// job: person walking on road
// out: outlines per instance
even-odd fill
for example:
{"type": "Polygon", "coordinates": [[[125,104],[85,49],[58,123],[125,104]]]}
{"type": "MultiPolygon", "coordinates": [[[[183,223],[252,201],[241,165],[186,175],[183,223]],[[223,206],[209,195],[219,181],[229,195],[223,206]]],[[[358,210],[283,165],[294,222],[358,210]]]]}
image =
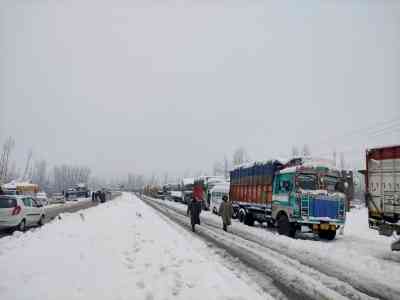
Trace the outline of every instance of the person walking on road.
{"type": "Polygon", "coordinates": [[[195,224],[200,225],[200,216],[202,205],[202,200],[203,202],[202,196],[202,192],[197,185],[194,188],[192,201],[190,202],[190,206],[189,208],[191,221],[192,231],[195,232],[195,224]]]}
{"type": "Polygon", "coordinates": [[[231,225],[231,220],[233,213],[233,208],[231,203],[228,199],[228,196],[226,195],[225,194],[222,198],[223,202],[221,204],[219,208],[219,213],[222,219],[223,225],[223,230],[226,231],[227,231],[227,226],[231,225]]]}

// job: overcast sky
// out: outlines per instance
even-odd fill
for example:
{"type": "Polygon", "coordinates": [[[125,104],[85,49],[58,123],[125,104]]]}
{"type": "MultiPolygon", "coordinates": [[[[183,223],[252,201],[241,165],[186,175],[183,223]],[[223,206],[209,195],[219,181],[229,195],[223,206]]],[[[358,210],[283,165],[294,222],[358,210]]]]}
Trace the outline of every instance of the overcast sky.
{"type": "Polygon", "coordinates": [[[231,155],[235,148],[244,146],[252,159],[262,159],[290,154],[292,145],[309,144],[313,154],[331,157],[332,150],[344,151],[348,162],[356,167],[362,162],[366,146],[400,143],[400,1],[367,0],[307,1],[99,1],[80,1],[3,0],[0,4],[0,143],[8,136],[14,137],[16,145],[13,156],[21,167],[29,149],[33,149],[35,159],[45,159],[52,164],[70,163],[90,166],[95,175],[110,178],[132,172],[159,172],[180,175],[187,170],[210,170],[214,161],[231,155]]]}

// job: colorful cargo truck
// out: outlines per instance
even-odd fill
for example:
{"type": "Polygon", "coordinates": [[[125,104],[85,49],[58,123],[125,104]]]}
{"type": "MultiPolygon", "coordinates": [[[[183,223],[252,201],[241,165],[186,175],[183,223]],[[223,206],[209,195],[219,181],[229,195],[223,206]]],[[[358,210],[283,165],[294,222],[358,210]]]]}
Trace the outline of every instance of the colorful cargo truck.
{"type": "Polygon", "coordinates": [[[286,162],[275,160],[264,162],[257,162],[240,166],[230,172],[230,199],[239,209],[238,213],[239,219],[247,225],[252,226],[256,220],[260,223],[266,222],[271,226],[276,226],[279,233],[293,237],[297,231],[303,231],[314,232],[322,238],[330,240],[334,239],[339,228],[345,225],[346,209],[346,198],[345,193],[346,185],[339,170],[329,165],[326,161],[313,159],[308,157],[293,158],[286,162]]]}
{"type": "MultiPolygon", "coordinates": [[[[369,224],[370,228],[377,229],[381,235],[390,236],[394,233],[400,235],[400,145],[391,146],[369,149],[366,152],[366,170],[360,172],[365,175],[366,201],[369,215],[369,224]]],[[[392,245],[392,250],[400,250],[400,240],[396,240],[392,245]]]]}

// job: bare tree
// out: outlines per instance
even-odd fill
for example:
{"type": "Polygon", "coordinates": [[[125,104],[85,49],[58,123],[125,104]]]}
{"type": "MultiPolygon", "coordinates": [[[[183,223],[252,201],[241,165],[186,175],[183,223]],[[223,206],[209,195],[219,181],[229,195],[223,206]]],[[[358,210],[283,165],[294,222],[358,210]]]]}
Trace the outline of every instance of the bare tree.
{"type": "Polygon", "coordinates": [[[15,144],[14,140],[12,137],[8,137],[4,143],[3,146],[2,152],[0,158],[0,182],[2,182],[8,179],[8,175],[11,152],[15,144]]]}
{"type": "Polygon", "coordinates": [[[344,170],[346,166],[345,165],[345,159],[344,154],[342,151],[340,154],[340,169],[343,170],[344,170]]]}
{"type": "Polygon", "coordinates": [[[47,164],[45,160],[38,160],[40,161],[35,161],[33,169],[32,182],[36,183],[37,184],[42,188],[46,188],[47,184],[47,164]]]}
{"type": "Polygon", "coordinates": [[[23,174],[22,179],[25,180],[30,179],[29,176],[30,174],[31,176],[32,165],[33,152],[31,148],[28,152],[27,158],[23,174]]]}
{"type": "Polygon", "coordinates": [[[309,146],[306,144],[304,144],[302,151],[302,155],[305,156],[310,156],[311,154],[311,152],[309,146]]]}
{"type": "Polygon", "coordinates": [[[229,178],[229,162],[226,155],[224,157],[224,176],[226,180],[229,178]]]}
{"type": "Polygon", "coordinates": [[[17,168],[16,161],[13,161],[10,166],[9,171],[8,169],[7,176],[5,178],[5,182],[9,182],[13,180],[15,180],[20,177],[19,170],[17,168]]]}
{"type": "Polygon", "coordinates": [[[60,166],[55,166],[53,170],[53,183],[54,187],[58,190],[63,190],[74,185],[81,183],[87,184],[89,182],[91,170],[87,167],[79,166],[74,166],[62,165],[60,166]]]}
{"type": "Polygon", "coordinates": [[[224,167],[222,163],[218,161],[216,161],[215,163],[214,161],[213,168],[213,175],[223,175],[224,171],[224,167]]]}
{"type": "Polygon", "coordinates": [[[234,166],[242,164],[248,161],[249,161],[249,157],[246,150],[242,147],[241,147],[237,149],[236,149],[233,155],[233,164],[234,166]]]}
{"type": "Polygon", "coordinates": [[[164,175],[163,184],[167,184],[169,179],[169,175],[168,172],[165,172],[164,175]]]}
{"type": "Polygon", "coordinates": [[[292,154],[291,152],[292,157],[296,157],[299,156],[299,150],[296,146],[292,146],[292,152],[291,150],[292,154]]]}
{"type": "Polygon", "coordinates": [[[337,165],[337,153],[336,149],[334,149],[332,154],[333,156],[333,163],[336,168],[337,165]]]}

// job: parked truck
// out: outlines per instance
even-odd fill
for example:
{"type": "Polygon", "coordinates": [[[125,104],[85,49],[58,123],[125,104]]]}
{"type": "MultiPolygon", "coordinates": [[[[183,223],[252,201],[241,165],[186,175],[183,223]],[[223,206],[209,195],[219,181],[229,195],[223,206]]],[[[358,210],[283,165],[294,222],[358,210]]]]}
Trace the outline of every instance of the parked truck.
{"type": "Polygon", "coordinates": [[[238,167],[230,172],[230,198],[237,208],[239,220],[250,226],[256,221],[277,227],[278,233],[293,237],[297,231],[317,233],[321,238],[330,240],[334,239],[339,228],[345,225],[346,209],[345,183],[340,171],[335,168],[325,161],[304,157],[300,157],[284,162],[277,160],[247,164],[238,167]]]}
{"type": "MultiPolygon", "coordinates": [[[[400,236],[400,145],[390,146],[370,149],[366,150],[366,170],[360,172],[365,175],[366,202],[368,209],[369,224],[370,228],[378,230],[379,234],[387,236],[391,236],[395,233],[400,236]]],[[[392,243],[392,250],[400,250],[400,239],[392,243]]]]}

